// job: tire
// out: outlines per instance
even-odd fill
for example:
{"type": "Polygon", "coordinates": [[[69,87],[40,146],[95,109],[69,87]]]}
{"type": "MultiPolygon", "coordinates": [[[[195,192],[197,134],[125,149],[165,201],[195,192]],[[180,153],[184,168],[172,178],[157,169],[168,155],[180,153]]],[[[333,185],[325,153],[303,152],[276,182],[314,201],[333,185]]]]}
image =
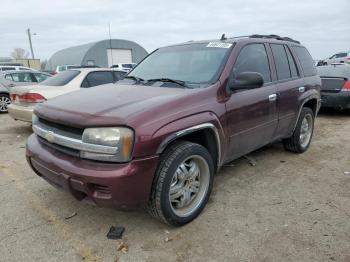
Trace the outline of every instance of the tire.
{"type": "Polygon", "coordinates": [[[213,159],[207,149],[198,144],[184,141],[178,141],[168,147],[161,156],[159,165],[157,169],[152,188],[151,196],[148,207],[148,212],[154,217],[164,223],[174,226],[181,226],[193,220],[201,213],[209,199],[213,183],[214,169],[213,159]]]}
{"type": "Polygon", "coordinates": [[[283,143],[285,150],[296,153],[302,153],[306,151],[309,147],[312,139],[314,128],[314,114],[312,110],[310,108],[304,107],[301,111],[296,127],[291,137],[283,140],[283,143]],[[307,124],[306,126],[305,122],[306,120],[307,124]]]}
{"type": "Polygon", "coordinates": [[[10,98],[8,94],[0,94],[0,113],[6,113],[8,112],[7,107],[7,106],[11,104],[11,102],[10,98]]]}

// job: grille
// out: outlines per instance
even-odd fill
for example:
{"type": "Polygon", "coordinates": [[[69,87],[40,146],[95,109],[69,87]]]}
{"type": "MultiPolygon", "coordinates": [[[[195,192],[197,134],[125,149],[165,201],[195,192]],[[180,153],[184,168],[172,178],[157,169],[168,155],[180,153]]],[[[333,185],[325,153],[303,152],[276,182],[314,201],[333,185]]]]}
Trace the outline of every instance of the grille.
{"type": "Polygon", "coordinates": [[[81,139],[84,130],[82,129],[71,127],[63,125],[53,122],[46,120],[42,118],[39,118],[38,121],[38,126],[46,130],[51,131],[52,131],[63,136],[64,136],[77,139],[81,139]]]}

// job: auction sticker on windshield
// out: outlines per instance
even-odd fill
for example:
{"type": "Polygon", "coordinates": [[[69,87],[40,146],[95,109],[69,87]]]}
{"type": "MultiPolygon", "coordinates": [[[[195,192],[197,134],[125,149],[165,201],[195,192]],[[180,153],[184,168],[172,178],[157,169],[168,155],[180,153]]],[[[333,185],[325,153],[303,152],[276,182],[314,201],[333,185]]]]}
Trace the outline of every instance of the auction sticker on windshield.
{"type": "Polygon", "coordinates": [[[230,48],[232,45],[232,43],[226,43],[214,42],[210,42],[206,47],[222,48],[230,48]]]}

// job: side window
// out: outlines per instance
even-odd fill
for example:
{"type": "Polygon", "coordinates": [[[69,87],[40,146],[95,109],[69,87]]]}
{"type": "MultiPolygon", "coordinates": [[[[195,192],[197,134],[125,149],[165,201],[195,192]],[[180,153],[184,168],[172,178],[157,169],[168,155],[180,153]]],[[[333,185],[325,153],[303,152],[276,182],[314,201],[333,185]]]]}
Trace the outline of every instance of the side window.
{"type": "Polygon", "coordinates": [[[284,46],[279,44],[270,44],[272,51],[276,67],[277,77],[278,80],[281,80],[291,78],[291,75],[288,60],[285,50],[284,46]]]}
{"type": "Polygon", "coordinates": [[[238,56],[236,60],[235,64],[233,68],[233,72],[234,78],[241,73],[246,72],[256,72],[260,73],[263,77],[265,83],[271,82],[271,77],[270,70],[267,53],[264,44],[250,44],[244,47],[243,47],[238,56]]]}
{"type": "Polygon", "coordinates": [[[2,71],[16,70],[16,68],[14,67],[2,67],[2,71]]]}
{"type": "Polygon", "coordinates": [[[299,75],[295,60],[294,59],[292,55],[290,49],[289,51],[289,47],[285,47],[287,52],[288,60],[291,72],[293,78],[296,77],[300,76],[299,75]]]}
{"type": "Polygon", "coordinates": [[[20,67],[19,70],[25,70],[29,71],[31,69],[28,68],[20,67]]]}
{"type": "Polygon", "coordinates": [[[13,79],[11,75],[12,74],[6,74],[5,77],[5,79],[12,81],[13,81],[13,79]]]}
{"type": "Polygon", "coordinates": [[[342,58],[347,56],[347,53],[338,53],[337,55],[336,53],[336,58],[342,58]]]}
{"type": "Polygon", "coordinates": [[[115,82],[113,77],[112,72],[109,72],[99,71],[97,72],[93,72],[88,74],[86,78],[89,84],[89,87],[91,87],[106,84],[115,82]]]}
{"type": "Polygon", "coordinates": [[[294,50],[299,60],[303,71],[305,76],[312,76],[317,74],[317,71],[313,60],[311,56],[305,47],[297,46],[293,46],[293,50],[294,50]]]}
{"type": "Polygon", "coordinates": [[[114,74],[116,79],[119,80],[123,79],[127,73],[125,72],[115,71],[113,72],[114,74]]]}
{"type": "Polygon", "coordinates": [[[18,82],[33,82],[31,77],[30,73],[13,73],[12,75],[13,81],[18,82]]]}

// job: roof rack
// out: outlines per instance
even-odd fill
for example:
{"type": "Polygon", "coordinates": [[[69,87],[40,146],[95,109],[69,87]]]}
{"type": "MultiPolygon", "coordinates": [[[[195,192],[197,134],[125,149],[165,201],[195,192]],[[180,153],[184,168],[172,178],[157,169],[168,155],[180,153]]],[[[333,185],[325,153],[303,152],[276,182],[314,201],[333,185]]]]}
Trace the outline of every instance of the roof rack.
{"type": "Polygon", "coordinates": [[[272,35],[274,34],[266,35],[254,34],[249,36],[251,38],[261,38],[274,39],[278,40],[287,41],[295,43],[300,44],[300,42],[289,37],[282,37],[278,35],[272,35]]]}

